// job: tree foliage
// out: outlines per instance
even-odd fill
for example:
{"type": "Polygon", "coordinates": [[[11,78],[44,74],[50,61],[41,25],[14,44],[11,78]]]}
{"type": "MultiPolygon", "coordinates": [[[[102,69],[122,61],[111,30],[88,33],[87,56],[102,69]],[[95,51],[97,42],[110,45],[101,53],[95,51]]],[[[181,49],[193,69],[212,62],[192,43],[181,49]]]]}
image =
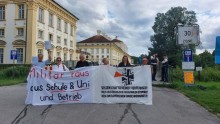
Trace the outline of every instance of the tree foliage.
{"type": "Polygon", "coordinates": [[[193,11],[188,11],[186,8],[182,7],[173,7],[165,13],[157,13],[154,24],[152,28],[154,32],[154,34],[155,35],[151,36],[152,48],[149,48],[150,52],[150,56],[151,55],[154,53],[158,53],[160,61],[162,58],[163,54],[167,54],[168,55],[170,64],[175,66],[176,65],[180,65],[180,64],[182,60],[182,48],[176,44],[176,39],[174,31],[178,24],[189,25],[195,24],[197,21],[196,17],[196,13],[193,11]]]}

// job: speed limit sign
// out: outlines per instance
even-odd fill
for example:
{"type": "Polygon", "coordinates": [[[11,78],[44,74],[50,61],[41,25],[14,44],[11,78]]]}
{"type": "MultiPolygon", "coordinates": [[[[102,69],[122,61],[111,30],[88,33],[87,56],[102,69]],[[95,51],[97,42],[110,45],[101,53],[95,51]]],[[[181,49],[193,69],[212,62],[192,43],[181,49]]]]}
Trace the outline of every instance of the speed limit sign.
{"type": "Polygon", "coordinates": [[[199,36],[199,26],[195,25],[197,26],[178,26],[178,44],[181,45],[196,44],[198,44],[200,39],[199,36]]]}

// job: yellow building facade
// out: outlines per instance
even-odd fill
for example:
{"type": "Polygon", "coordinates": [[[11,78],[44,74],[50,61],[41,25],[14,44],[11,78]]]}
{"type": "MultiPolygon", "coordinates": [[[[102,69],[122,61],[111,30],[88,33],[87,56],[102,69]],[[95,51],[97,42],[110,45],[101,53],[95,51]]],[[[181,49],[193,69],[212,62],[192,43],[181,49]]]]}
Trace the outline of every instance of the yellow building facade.
{"type": "Polygon", "coordinates": [[[50,49],[53,60],[57,57],[61,57],[63,61],[72,60],[77,60],[76,47],[76,25],[78,18],[60,5],[53,0],[0,0],[0,64],[10,64],[14,62],[10,57],[10,50],[17,50],[17,59],[14,63],[26,64],[30,64],[33,56],[36,56],[40,53],[44,54],[44,59],[48,58],[47,52],[44,47],[44,41],[50,41],[52,45],[52,49],[50,49]]]}
{"type": "Polygon", "coordinates": [[[122,49],[128,47],[121,41],[117,39],[111,40],[106,38],[100,34],[98,34],[94,36],[79,42],[77,42],[77,48],[81,51],[89,53],[90,55],[88,59],[89,61],[99,63],[97,64],[102,64],[102,59],[104,58],[108,58],[109,60],[110,65],[115,65],[115,66],[119,64],[122,60],[122,58],[124,55],[128,56],[129,62],[131,62],[131,56],[127,53],[126,49],[122,49]],[[119,47],[121,46],[125,46],[123,48],[119,47]]]}

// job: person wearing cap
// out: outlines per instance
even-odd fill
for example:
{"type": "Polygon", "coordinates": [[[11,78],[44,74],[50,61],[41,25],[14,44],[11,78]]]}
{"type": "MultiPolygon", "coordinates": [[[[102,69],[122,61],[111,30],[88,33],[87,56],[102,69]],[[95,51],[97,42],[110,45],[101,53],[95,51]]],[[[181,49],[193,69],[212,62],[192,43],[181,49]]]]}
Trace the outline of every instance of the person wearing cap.
{"type": "Polygon", "coordinates": [[[53,65],[53,71],[57,71],[61,72],[65,71],[69,71],[69,69],[62,63],[62,59],[59,57],[57,57],[56,60],[57,64],[55,65],[53,65]]]}

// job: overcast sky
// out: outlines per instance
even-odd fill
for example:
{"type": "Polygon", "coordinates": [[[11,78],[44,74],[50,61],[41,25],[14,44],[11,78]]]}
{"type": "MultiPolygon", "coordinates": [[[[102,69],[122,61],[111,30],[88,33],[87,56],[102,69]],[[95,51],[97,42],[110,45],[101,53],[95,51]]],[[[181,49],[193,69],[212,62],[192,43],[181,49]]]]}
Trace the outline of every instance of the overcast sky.
{"type": "Polygon", "coordinates": [[[154,33],[152,29],[154,22],[155,17],[157,13],[164,13],[168,11],[171,7],[175,7],[179,6],[188,8],[186,9],[195,11],[197,15],[198,23],[202,32],[200,35],[200,39],[202,42],[202,46],[197,51],[199,54],[202,50],[207,49],[211,51],[215,46],[215,39],[217,35],[220,35],[220,0],[54,0],[75,15],[80,19],[77,24],[77,42],[88,38],[97,34],[97,30],[100,30],[110,36],[112,39],[116,36],[125,43],[128,47],[128,51],[130,55],[138,56],[143,53],[144,54],[148,54],[148,49],[151,45],[150,39],[150,35],[154,33]]]}

